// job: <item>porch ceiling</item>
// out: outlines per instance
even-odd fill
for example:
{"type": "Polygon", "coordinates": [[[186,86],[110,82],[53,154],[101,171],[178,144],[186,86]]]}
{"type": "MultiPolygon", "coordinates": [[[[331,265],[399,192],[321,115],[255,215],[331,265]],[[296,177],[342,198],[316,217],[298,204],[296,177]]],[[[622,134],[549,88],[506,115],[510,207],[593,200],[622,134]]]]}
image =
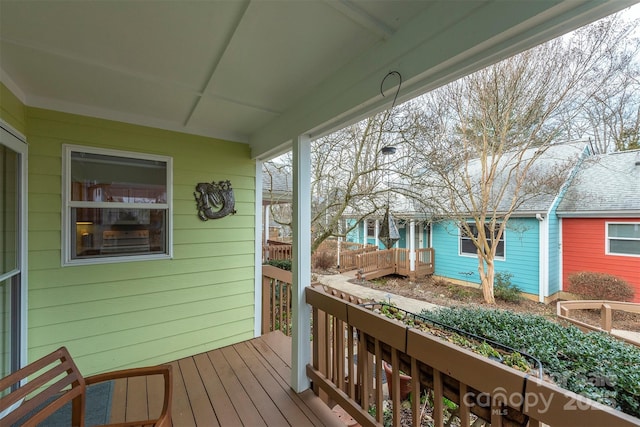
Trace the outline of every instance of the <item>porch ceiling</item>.
{"type": "MultiPolygon", "coordinates": [[[[378,89],[388,71],[397,70],[404,76],[400,100],[406,100],[495,61],[629,6],[638,0],[539,0],[535,1],[445,0],[317,0],[157,1],[26,1],[0,0],[0,78],[27,105],[250,143],[254,157],[263,157],[281,152],[292,138],[300,134],[319,135],[390,104],[390,96],[383,98],[378,89]]],[[[388,79],[387,91],[391,95],[394,83],[388,79]]]]}

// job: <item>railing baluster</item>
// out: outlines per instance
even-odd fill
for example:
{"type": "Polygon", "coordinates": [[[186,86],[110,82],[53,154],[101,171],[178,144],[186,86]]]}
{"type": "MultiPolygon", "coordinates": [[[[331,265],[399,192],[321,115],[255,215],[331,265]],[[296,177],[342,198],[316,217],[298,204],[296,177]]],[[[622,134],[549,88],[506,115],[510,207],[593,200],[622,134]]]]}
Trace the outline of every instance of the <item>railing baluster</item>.
{"type": "Polygon", "coordinates": [[[399,365],[398,350],[392,347],[391,352],[391,356],[392,376],[391,385],[392,391],[389,392],[392,396],[392,400],[393,416],[392,425],[395,427],[399,427],[401,418],[400,395],[400,370],[399,365]]]}
{"type": "Polygon", "coordinates": [[[271,324],[270,326],[271,330],[276,330],[277,301],[276,294],[277,279],[272,279],[271,282],[271,305],[270,314],[271,324]]]}
{"type": "MultiPolygon", "coordinates": [[[[412,418],[414,427],[419,427],[421,424],[421,407],[420,378],[420,374],[417,359],[411,357],[411,372],[410,372],[412,379],[411,383],[412,405],[412,418]]],[[[467,426],[470,424],[461,424],[461,426],[467,426]]]]}
{"type": "Polygon", "coordinates": [[[368,380],[370,382],[369,374],[368,353],[366,345],[366,334],[359,330],[359,342],[357,359],[358,373],[359,395],[361,407],[368,409],[369,405],[369,399],[367,387],[368,380]]]}
{"type": "Polygon", "coordinates": [[[323,335],[324,333],[324,338],[323,342],[325,343],[323,361],[324,359],[324,374],[327,378],[331,378],[331,361],[332,357],[331,352],[331,319],[329,313],[323,313],[324,321],[323,323],[324,327],[323,335]]]}
{"type": "Polygon", "coordinates": [[[336,377],[336,383],[341,390],[346,391],[344,382],[345,374],[345,323],[341,320],[336,320],[336,347],[335,345],[336,352],[336,359],[335,357],[337,368],[336,377]]]}
{"type": "Polygon", "coordinates": [[[382,381],[382,349],[380,341],[376,338],[374,343],[375,359],[375,375],[374,373],[375,381],[375,398],[376,414],[376,418],[381,424],[383,420],[383,404],[382,381]]]}
{"type": "Polygon", "coordinates": [[[433,416],[435,426],[444,426],[443,412],[444,400],[443,387],[442,376],[440,371],[434,368],[433,371],[433,416]]]}
{"type": "Polygon", "coordinates": [[[503,406],[502,402],[493,396],[492,395],[491,402],[491,427],[503,427],[503,406]]]}
{"type": "Polygon", "coordinates": [[[348,355],[348,376],[349,380],[348,389],[348,395],[352,400],[356,400],[355,387],[356,380],[356,376],[354,370],[355,361],[354,360],[354,336],[355,330],[352,325],[348,325],[347,329],[348,337],[347,335],[348,355]]]}
{"type": "Polygon", "coordinates": [[[283,318],[284,306],[283,299],[285,298],[283,290],[282,282],[278,281],[277,282],[276,286],[278,287],[279,301],[279,307],[278,311],[279,319],[279,329],[284,333],[286,334],[287,327],[283,327],[283,318]]]}
{"type": "Polygon", "coordinates": [[[459,390],[459,410],[460,426],[470,426],[470,408],[468,404],[468,399],[467,395],[468,391],[468,386],[460,381],[459,390]]]}

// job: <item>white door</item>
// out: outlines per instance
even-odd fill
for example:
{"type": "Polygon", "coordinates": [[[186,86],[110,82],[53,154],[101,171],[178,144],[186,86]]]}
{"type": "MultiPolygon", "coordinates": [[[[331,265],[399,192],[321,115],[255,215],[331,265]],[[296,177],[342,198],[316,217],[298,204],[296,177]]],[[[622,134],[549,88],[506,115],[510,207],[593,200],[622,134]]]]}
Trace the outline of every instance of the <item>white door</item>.
{"type": "Polygon", "coordinates": [[[1,336],[0,359],[0,377],[3,377],[23,366],[26,359],[26,226],[26,167],[27,145],[0,125],[0,332],[1,336]]]}

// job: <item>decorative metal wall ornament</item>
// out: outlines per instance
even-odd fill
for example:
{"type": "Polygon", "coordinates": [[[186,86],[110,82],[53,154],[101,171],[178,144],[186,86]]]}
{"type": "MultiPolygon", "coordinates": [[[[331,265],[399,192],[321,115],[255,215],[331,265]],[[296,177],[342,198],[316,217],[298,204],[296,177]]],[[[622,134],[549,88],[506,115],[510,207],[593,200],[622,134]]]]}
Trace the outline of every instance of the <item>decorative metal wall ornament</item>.
{"type": "Polygon", "coordinates": [[[219,219],[231,214],[235,214],[235,200],[230,180],[216,182],[206,183],[198,183],[194,195],[196,201],[198,212],[198,217],[203,221],[210,219],[219,219]]]}

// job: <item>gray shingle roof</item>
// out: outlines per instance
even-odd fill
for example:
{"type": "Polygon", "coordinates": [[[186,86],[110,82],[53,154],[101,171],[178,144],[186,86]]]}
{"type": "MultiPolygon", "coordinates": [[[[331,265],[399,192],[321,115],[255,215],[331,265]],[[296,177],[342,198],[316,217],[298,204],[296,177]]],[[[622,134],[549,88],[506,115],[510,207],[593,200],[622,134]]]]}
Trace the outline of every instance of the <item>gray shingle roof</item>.
{"type": "Polygon", "coordinates": [[[263,172],[262,176],[263,182],[263,204],[288,203],[292,201],[293,184],[291,174],[287,173],[282,170],[272,166],[266,162],[263,166],[263,172]]]}
{"type": "Polygon", "coordinates": [[[596,217],[607,216],[640,216],[640,150],[632,150],[589,157],[581,165],[558,207],[558,216],[592,216],[596,217]]]}

